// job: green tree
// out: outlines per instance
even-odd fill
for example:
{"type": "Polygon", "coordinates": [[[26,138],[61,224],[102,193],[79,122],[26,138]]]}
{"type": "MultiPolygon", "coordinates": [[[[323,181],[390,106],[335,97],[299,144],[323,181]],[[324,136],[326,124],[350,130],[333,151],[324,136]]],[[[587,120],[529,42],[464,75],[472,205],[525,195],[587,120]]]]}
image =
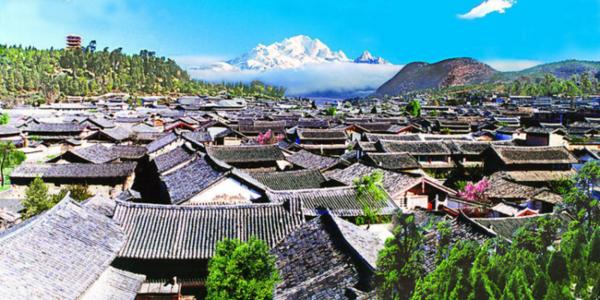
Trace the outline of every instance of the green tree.
{"type": "Polygon", "coordinates": [[[379,221],[380,212],[380,208],[389,198],[383,187],[383,171],[377,170],[360,178],[356,178],[353,182],[354,188],[356,192],[356,197],[362,208],[364,215],[357,218],[357,224],[366,224],[370,225],[379,221]]]}
{"type": "Polygon", "coordinates": [[[405,108],[406,112],[408,112],[411,116],[416,117],[420,117],[421,115],[421,105],[419,101],[417,100],[413,100],[408,102],[405,108]]]}
{"type": "Polygon", "coordinates": [[[378,269],[376,272],[377,294],[384,299],[408,299],[414,289],[416,282],[423,274],[423,270],[424,258],[422,248],[422,236],[417,226],[414,222],[414,215],[405,215],[400,212],[397,216],[397,220],[396,225],[393,230],[393,236],[385,242],[385,246],[379,254],[377,262],[378,269]]]}
{"type": "Polygon", "coordinates": [[[9,120],[9,116],[8,113],[5,112],[0,115],[0,125],[4,125],[8,124],[9,120]]]}
{"type": "Polygon", "coordinates": [[[534,300],[533,295],[525,276],[524,272],[521,269],[517,268],[511,273],[500,300],[534,300]]]}
{"type": "Polygon", "coordinates": [[[279,280],[279,275],[275,263],[276,258],[269,253],[269,247],[264,241],[251,237],[247,242],[243,242],[237,239],[226,239],[218,243],[213,257],[209,262],[208,272],[209,272],[206,284],[207,288],[207,299],[271,299],[275,285],[279,280]]]}
{"type": "Polygon", "coordinates": [[[452,233],[452,228],[449,222],[445,221],[441,221],[436,224],[436,230],[438,235],[437,239],[436,262],[438,264],[444,259],[446,258],[448,254],[451,241],[452,233]]]}
{"type": "Polygon", "coordinates": [[[23,218],[29,218],[38,214],[52,207],[53,205],[49,198],[48,193],[48,188],[40,177],[36,177],[28,187],[26,190],[26,196],[23,202],[24,209],[23,218]]]}
{"type": "Polygon", "coordinates": [[[17,149],[13,143],[9,142],[0,142],[0,175],[3,187],[5,184],[5,170],[13,168],[20,164],[25,160],[26,156],[24,152],[17,149]]]}
{"type": "Polygon", "coordinates": [[[330,116],[335,116],[337,113],[337,109],[334,107],[329,107],[325,109],[325,115],[330,116]]]}
{"type": "Polygon", "coordinates": [[[59,202],[63,199],[68,195],[72,199],[81,202],[88,199],[94,195],[89,192],[87,185],[68,185],[67,187],[63,188],[56,194],[50,196],[51,202],[55,204],[59,202]]]}
{"type": "Polygon", "coordinates": [[[560,251],[551,253],[550,261],[547,267],[547,272],[552,282],[564,282],[569,280],[569,274],[566,260],[560,251]]]}

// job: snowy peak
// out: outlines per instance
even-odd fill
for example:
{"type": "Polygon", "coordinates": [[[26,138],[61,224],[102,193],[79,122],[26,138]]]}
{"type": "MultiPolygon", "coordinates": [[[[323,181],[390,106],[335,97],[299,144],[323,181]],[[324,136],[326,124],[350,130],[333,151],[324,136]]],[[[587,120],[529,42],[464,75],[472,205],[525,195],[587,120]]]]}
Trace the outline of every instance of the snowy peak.
{"type": "Polygon", "coordinates": [[[227,62],[229,64],[242,70],[256,70],[263,71],[271,69],[288,69],[297,68],[307,64],[314,64],[330,62],[346,62],[350,61],[342,51],[333,51],[326,45],[318,39],[313,39],[304,35],[299,35],[268,45],[259,44],[249,52],[227,62]]]}
{"type": "Polygon", "coordinates": [[[365,50],[359,57],[354,60],[354,63],[371,64],[388,64],[388,62],[382,58],[380,57],[374,57],[369,51],[365,50]]]}

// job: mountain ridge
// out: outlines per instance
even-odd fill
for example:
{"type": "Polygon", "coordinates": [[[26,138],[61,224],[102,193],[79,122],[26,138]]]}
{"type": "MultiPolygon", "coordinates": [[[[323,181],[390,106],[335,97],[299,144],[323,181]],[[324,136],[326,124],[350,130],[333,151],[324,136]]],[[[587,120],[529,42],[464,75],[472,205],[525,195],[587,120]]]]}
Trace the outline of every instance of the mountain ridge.
{"type": "Polygon", "coordinates": [[[466,57],[446,59],[432,64],[424,62],[413,62],[406,65],[394,76],[378,88],[375,93],[377,95],[394,95],[412,91],[461,85],[479,83],[489,80],[499,73],[499,72],[488,65],[471,58],[466,57]]]}
{"type": "Polygon", "coordinates": [[[394,76],[383,84],[373,94],[377,96],[388,95],[395,95],[403,93],[434,88],[440,88],[463,85],[499,82],[507,82],[522,78],[536,79],[543,78],[545,74],[551,74],[561,79],[566,79],[583,73],[600,74],[600,62],[570,59],[561,61],[542,64],[519,71],[501,72],[484,63],[472,58],[463,57],[459,58],[450,58],[435,63],[419,62],[413,62],[406,65],[394,76]]]}

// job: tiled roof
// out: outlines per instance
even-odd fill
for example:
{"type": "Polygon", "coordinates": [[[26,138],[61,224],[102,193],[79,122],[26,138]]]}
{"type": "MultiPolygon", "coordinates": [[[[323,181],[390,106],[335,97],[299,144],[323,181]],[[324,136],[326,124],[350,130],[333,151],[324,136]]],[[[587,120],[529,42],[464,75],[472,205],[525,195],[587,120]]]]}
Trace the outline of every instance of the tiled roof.
{"type": "Polygon", "coordinates": [[[152,153],[157,151],[176,141],[177,141],[178,137],[175,133],[169,133],[151,142],[150,144],[146,145],[147,151],[147,153],[152,153]]]}
{"type": "Polygon", "coordinates": [[[207,153],[212,157],[227,163],[264,162],[269,162],[286,159],[280,149],[276,146],[266,145],[261,145],[259,146],[211,146],[206,149],[207,153]]]}
{"type": "Polygon", "coordinates": [[[381,134],[369,133],[365,133],[364,135],[370,143],[371,142],[376,142],[380,140],[405,141],[422,141],[421,137],[417,134],[381,134]]]}
{"type": "Polygon", "coordinates": [[[214,168],[206,162],[205,158],[196,158],[195,160],[180,168],[166,175],[159,177],[165,186],[171,202],[173,204],[177,204],[188,200],[202,191],[212,184],[221,179],[225,173],[214,168]]]}
{"type": "Polygon", "coordinates": [[[367,153],[363,159],[370,164],[384,169],[391,170],[399,170],[416,169],[420,168],[420,164],[408,153],[367,153]]]}
{"type": "Polygon", "coordinates": [[[135,171],[136,163],[134,162],[125,162],[123,163],[93,164],[83,163],[57,164],[23,164],[16,168],[11,174],[11,178],[34,178],[40,176],[42,179],[47,178],[124,178],[130,176],[135,171]]]}
{"type": "Polygon", "coordinates": [[[99,133],[104,135],[116,141],[123,141],[128,139],[132,136],[132,132],[128,129],[120,126],[115,127],[101,130],[99,133]]]}
{"type": "Polygon", "coordinates": [[[250,174],[251,176],[269,188],[275,190],[295,190],[300,189],[321,188],[327,181],[319,171],[314,169],[312,170],[305,170],[281,172],[259,173],[250,174]]]}
{"type": "Polygon", "coordinates": [[[157,156],[156,156],[153,161],[156,166],[158,173],[162,173],[174,167],[184,163],[190,161],[194,158],[194,153],[186,148],[184,147],[178,147],[168,152],[157,156]]]}
{"type": "Polygon", "coordinates": [[[358,163],[356,163],[344,169],[338,169],[326,172],[325,171],[325,176],[343,183],[352,187],[354,179],[360,178],[366,175],[369,175],[376,171],[379,171],[383,173],[383,188],[391,195],[393,195],[399,191],[401,191],[413,186],[421,181],[421,177],[408,175],[375,168],[358,163]]]}
{"type": "Polygon", "coordinates": [[[280,203],[218,206],[214,205],[186,206],[139,204],[118,202],[114,218],[122,225],[128,239],[118,256],[128,258],[153,259],[208,259],[212,257],[217,243],[225,238],[238,238],[242,240],[248,240],[252,235],[265,241],[270,247],[274,246],[304,221],[300,209],[300,203],[291,201],[280,203]]]}
{"type": "Polygon", "coordinates": [[[368,265],[371,270],[375,270],[378,254],[384,247],[384,241],[382,240],[376,235],[349,222],[334,216],[330,216],[336,228],[340,232],[341,237],[358,258],[368,265]]]}
{"type": "Polygon", "coordinates": [[[308,139],[309,140],[327,140],[325,141],[334,140],[346,140],[347,136],[345,131],[340,129],[312,129],[298,128],[297,131],[298,137],[302,140],[308,139]]]}
{"type": "Polygon", "coordinates": [[[578,162],[569,151],[564,147],[528,147],[506,146],[493,145],[492,149],[505,164],[570,164],[578,162]]]}
{"type": "Polygon", "coordinates": [[[120,158],[122,159],[126,159],[133,160],[138,159],[145,155],[147,150],[146,148],[142,146],[130,145],[114,145],[109,149],[112,151],[120,158]]]}
{"type": "Polygon", "coordinates": [[[78,133],[82,132],[86,126],[75,123],[60,123],[56,124],[44,123],[31,123],[22,129],[24,132],[28,132],[29,134],[46,133],[78,133]]]}
{"type": "Polygon", "coordinates": [[[18,135],[22,132],[19,129],[13,126],[9,125],[0,125],[0,135],[4,136],[5,135],[18,135]]]}
{"type": "Polygon", "coordinates": [[[78,299],[96,282],[107,269],[124,243],[125,237],[120,227],[110,218],[83,207],[67,198],[46,212],[6,231],[0,237],[0,293],[4,299],[78,299]]]}
{"type": "Polygon", "coordinates": [[[100,144],[96,144],[88,147],[74,149],[69,152],[89,162],[99,164],[103,163],[107,163],[117,159],[116,154],[107,147],[100,144]]]}
{"type": "Polygon", "coordinates": [[[129,272],[112,267],[108,267],[106,271],[102,273],[98,280],[94,283],[80,299],[85,300],[109,299],[114,300],[129,300],[134,299],[146,276],[129,272]]]}
{"type": "MultiPolygon", "coordinates": [[[[306,190],[280,191],[269,192],[268,195],[272,201],[279,202],[292,199],[301,201],[303,207],[304,215],[313,216],[319,215],[320,211],[327,209],[336,215],[345,217],[360,216],[364,214],[362,204],[357,198],[356,191],[351,187],[336,187],[334,188],[308,189],[306,190]]],[[[379,213],[383,215],[392,215],[397,209],[396,205],[389,199],[382,202],[377,202],[367,194],[367,201],[371,207],[379,209],[379,213]]]]}
{"type": "Polygon", "coordinates": [[[424,142],[420,141],[414,141],[404,142],[383,140],[379,140],[377,145],[382,151],[387,152],[406,152],[412,155],[450,155],[451,153],[450,149],[443,142],[433,141],[424,142]]]}
{"type": "Polygon", "coordinates": [[[335,158],[314,154],[305,150],[301,150],[286,158],[287,160],[298,166],[309,169],[324,169],[332,166],[338,163],[340,161],[335,158]]]}
{"type": "Polygon", "coordinates": [[[274,294],[274,299],[348,299],[345,295],[346,288],[355,286],[359,280],[359,274],[350,256],[340,249],[336,241],[340,237],[329,232],[324,217],[317,217],[303,225],[286,236],[284,240],[271,251],[277,256],[277,265],[282,280],[276,287],[274,294]]]}

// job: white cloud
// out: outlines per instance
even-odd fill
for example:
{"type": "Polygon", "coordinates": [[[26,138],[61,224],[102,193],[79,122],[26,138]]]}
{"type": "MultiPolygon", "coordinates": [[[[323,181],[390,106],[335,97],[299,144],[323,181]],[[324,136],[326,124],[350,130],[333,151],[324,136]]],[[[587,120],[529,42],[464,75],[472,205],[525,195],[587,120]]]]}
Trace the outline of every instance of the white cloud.
{"type": "Polygon", "coordinates": [[[180,56],[176,56],[172,57],[177,63],[184,68],[193,67],[207,67],[213,64],[220,62],[225,61],[229,59],[229,57],[220,55],[182,55],[180,56]]]}
{"type": "Polygon", "coordinates": [[[480,4],[472,9],[467,13],[459,15],[459,18],[464,19],[471,19],[482,18],[486,16],[491,13],[496,12],[503,14],[506,10],[510,8],[515,4],[516,4],[516,0],[486,0],[480,4]]]}
{"type": "Polygon", "coordinates": [[[259,80],[268,84],[282,86],[286,87],[288,95],[302,95],[319,92],[332,92],[344,93],[362,90],[373,90],[391,78],[400,70],[402,66],[394,65],[377,65],[346,63],[325,63],[321,64],[305,65],[304,67],[296,69],[275,69],[263,72],[247,70],[240,71],[238,70],[228,71],[200,70],[196,69],[189,70],[190,75],[196,79],[214,82],[234,82],[238,81],[247,82],[254,80],[259,80]]]}
{"type": "Polygon", "coordinates": [[[487,60],[483,62],[487,64],[499,71],[507,72],[512,71],[520,71],[525,69],[530,68],[543,63],[544,62],[533,60],[501,59],[497,59],[493,60],[487,60]]]}

